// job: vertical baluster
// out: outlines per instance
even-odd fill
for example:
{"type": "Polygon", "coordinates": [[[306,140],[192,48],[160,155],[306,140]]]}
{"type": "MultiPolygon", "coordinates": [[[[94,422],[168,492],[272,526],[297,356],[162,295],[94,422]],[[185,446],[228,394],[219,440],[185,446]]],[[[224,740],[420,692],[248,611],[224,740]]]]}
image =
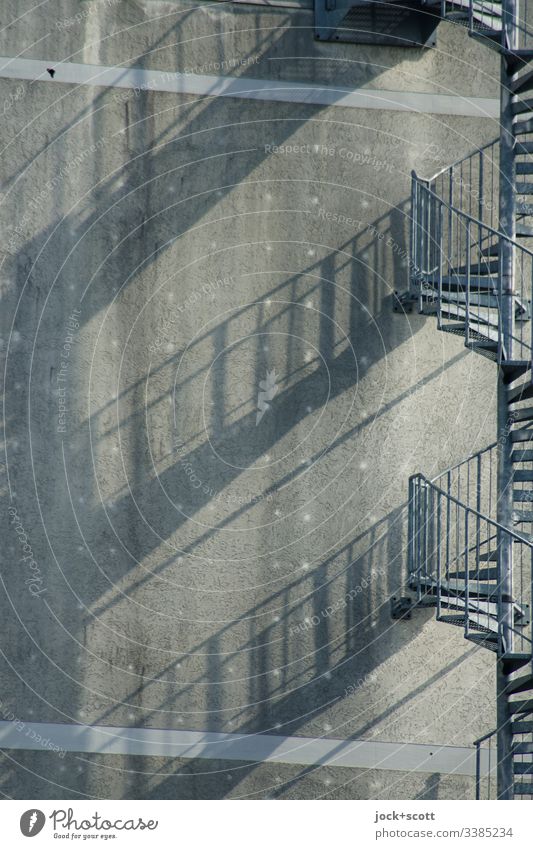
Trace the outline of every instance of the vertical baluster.
{"type": "Polygon", "coordinates": [[[414,501],[414,479],[410,476],[408,487],[408,529],[407,552],[407,567],[409,578],[414,574],[415,563],[414,546],[414,510],[415,506],[414,501]]]}
{"type": "Polygon", "coordinates": [[[441,499],[442,497],[440,491],[437,495],[437,571],[437,607],[436,614],[439,618],[441,614],[441,598],[440,594],[442,577],[441,572],[441,506],[442,508],[441,499]]]}
{"type": "Polygon", "coordinates": [[[470,342],[470,286],[471,276],[470,272],[471,252],[471,221],[468,219],[466,226],[466,238],[467,242],[466,259],[466,282],[465,305],[465,342],[468,346],[470,342]]]}
{"type": "Polygon", "coordinates": [[[420,603],[421,597],[421,581],[422,559],[422,505],[421,501],[422,495],[422,488],[420,478],[417,479],[416,494],[417,539],[417,599],[420,603]]]}
{"type": "Polygon", "coordinates": [[[449,172],[449,197],[448,220],[448,250],[446,251],[448,274],[449,275],[450,264],[453,262],[453,258],[452,254],[453,250],[453,213],[452,209],[453,205],[454,183],[454,169],[452,165],[449,172]]]}
{"type": "Polygon", "coordinates": [[[464,598],[465,608],[465,618],[464,629],[465,637],[469,636],[469,512],[468,507],[465,511],[465,525],[464,532],[465,536],[464,540],[465,552],[465,594],[464,598]]]}
{"type": "Polygon", "coordinates": [[[481,519],[479,514],[481,511],[481,474],[482,470],[481,455],[478,453],[477,462],[477,485],[476,502],[477,506],[476,525],[476,557],[475,557],[477,585],[478,596],[479,598],[479,577],[481,553],[480,554],[481,540],[481,519]]]}
{"type": "Polygon", "coordinates": [[[442,308],[442,289],[443,267],[443,247],[442,243],[443,235],[443,205],[439,203],[438,226],[438,279],[437,302],[437,321],[438,329],[441,329],[442,325],[442,316],[441,312],[442,308]]]}
{"type": "MultiPolygon", "coordinates": [[[[446,556],[445,560],[446,564],[446,580],[449,581],[450,548],[451,518],[451,502],[449,496],[446,502],[446,556]]],[[[448,472],[447,477],[447,490],[448,496],[451,494],[451,472],[448,472]]]]}
{"type": "Polygon", "coordinates": [[[483,221],[484,211],[484,154],[483,150],[479,150],[479,165],[478,182],[479,212],[478,217],[480,221],[483,221]]]}
{"type": "MultiPolygon", "coordinates": [[[[533,358],[533,316],[532,314],[530,321],[531,328],[530,345],[530,359],[533,358]]],[[[533,299],[533,262],[530,262],[531,271],[530,280],[530,288],[531,296],[533,299]]],[[[532,368],[533,366],[533,359],[532,361],[532,368]]],[[[533,300],[532,303],[533,305],[533,300]]]]}

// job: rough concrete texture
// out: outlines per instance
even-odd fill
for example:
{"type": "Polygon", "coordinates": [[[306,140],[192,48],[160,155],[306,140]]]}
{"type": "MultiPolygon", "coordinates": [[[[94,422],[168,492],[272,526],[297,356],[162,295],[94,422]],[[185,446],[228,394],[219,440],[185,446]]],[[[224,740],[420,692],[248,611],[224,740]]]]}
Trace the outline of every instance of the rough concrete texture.
{"type": "Polygon", "coordinates": [[[195,799],[318,799],[331,800],[372,798],[377,800],[398,799],[472,799],[475,792],[474,779],[464,776],[412,773],[387,770],[368,770],[269,764],[255,764],[214,760],[188,760],[115,756],[111,759],[97,755],[69,755],[53,764],[49,755],[37,752],[18,753],[16,770],[11,768],[10,758],[15,754],[11,752],[2,756],[2,770],[14,774],[9,782],[10,794],[17,798],[70,798],[195,799]],[[44,781],[38,776],[44,772],[48,779],[44,781]]]}
{"type": "MultiPolygon", "coordinates": [[[[428,143],[455,159],[497,134],[492,120],[284,104],[0,80],[0,99],[7,116],[2,125],[2,347],[6,368],[1,706],[31,720],[345,737],[467,745],[494,726],[494,663],[491,655],[464,642],[459,631],[434,622],[432,611],[417,611],[409,622],[391,622],[388,601],[406,585],[405,506],[408,475],[420,470],[433,475],[494,439],[496,377],[493,364],[465,350],[458,339],[438,333],[432,318],[392,313],[392,292],[406,287],[410,170],[428,175],[448,163],[427,154],[428,143]],[[24,562],[9,506],[15,508],[39,573],[24,562]]],[[[61,27],[82,5],[65,0],[37,7],[5,1],[6,18],[27,15],[0,34],[2,55],[178,70],[251,54],[257,60],[242,72],[255,77],[494,97],[497,60],[455,27],[443,26],[437,51],[315,44],[310,12],[247,6],[200,9],[194,3],[93,2],[83,21],[61,27]]],[[[473,794],[472,781],[445,776],[256,765],[71,755],[10,751],[4,759],[2,793],[16,797],[206,797],[462,798],[473,794]]]]}

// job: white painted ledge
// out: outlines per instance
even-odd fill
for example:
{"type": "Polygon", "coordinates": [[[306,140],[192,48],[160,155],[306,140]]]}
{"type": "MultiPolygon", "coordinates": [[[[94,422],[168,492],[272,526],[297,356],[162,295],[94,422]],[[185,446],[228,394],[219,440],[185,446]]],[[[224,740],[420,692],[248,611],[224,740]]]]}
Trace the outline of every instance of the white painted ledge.
{"type": "Polygon", "coordinates": [[[101,66],[55,61],[0,57],[0,77],[45,82],[57,86],[63,83],[113,88],[140,89],[181,94],[236,98],[266,101],[300,103],[311,105],[402,111],[427,114],[440,114],[499,119],[499,100],[490,98],[470,98],[452,95],[384,90],[364,88],[349,90],[331,86],[240,77],[177,73],[142,69],[101,66]],[[47,68],[56,69],[54,79],[47,72],[47,68]]]}
{"type": "MultiPolygon", "coordinates": [[[[218,733],[212,732],[43,723],[1,721],[0,726],[0,749],[51,750],[53,746],[67,752],[211,759],[282,763],[314,766],[325,765],[349,768],[390,770],[475,776],[475,752],[473,748],[465,747],[382,742],[258,734],[218,733]]],[[[482,775],[487,774],[489,766],[486,749],[482,754],[482,775]]]]}

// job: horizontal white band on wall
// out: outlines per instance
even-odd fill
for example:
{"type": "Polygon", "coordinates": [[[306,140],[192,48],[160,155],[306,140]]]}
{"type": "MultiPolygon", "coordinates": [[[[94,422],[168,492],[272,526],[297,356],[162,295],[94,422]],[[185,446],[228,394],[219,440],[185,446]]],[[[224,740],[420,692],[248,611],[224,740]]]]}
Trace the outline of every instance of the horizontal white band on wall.
{"type": "MultiPolygon", "coordinates": [[[[0,749],[50,750],[55,747],[68,752],[211,759],[283,763],[301,765],[344,767],[476,776],[475,749],[467,747],[394,743],[324,738],[293,737],[265,734],[217,733],[213,732],[45,723],[12,722],[2,721],[0,725],[0,749]]],[[[487,774],[489,765],[487,749],[481,752],[481,774],[487,774]]]]}
{"type": "Polygon", "coordinates": [[[0,57],[0,78],[33,80],[57,85],[63,83],[131,89],[142,89],[183,94],[239,98],[266,101],[301,103],[310,105],[331,106],[490,118],[497,119],[499,115],[499,100],[491,98],[469,97],[440,94],[397,91],[362,88],[351,90],[324,85],[251,78],[168,72],[135,68],[124,68],[18,58],[0,57]],[[56,70],[53,79],[47,72],[48,67],[56,70]]]}

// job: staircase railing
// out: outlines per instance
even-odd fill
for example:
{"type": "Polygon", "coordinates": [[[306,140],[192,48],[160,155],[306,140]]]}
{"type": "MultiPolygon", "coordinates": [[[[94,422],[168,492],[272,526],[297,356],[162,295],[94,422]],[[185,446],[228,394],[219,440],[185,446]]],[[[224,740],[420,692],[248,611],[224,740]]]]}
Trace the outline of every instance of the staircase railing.
{"type": "Polygon", "coordinates": [[[533,648],[529,609],[531,598],[531,584],[533,545],[529,540],[486,516],[432,483],[420,473],[409,479],[408,559],[411,585],[416,589],[418,603],[435,604],[438,618],[446,618],[462,627],[466,638],[502,653],[513,651],[531,652],[533,648]],[[497,581],[498,552],[506,537],[513,542],[513,598],[503,597],[497,581]],[[502,626],[501,610],[511,607],[513,625],[502,626]]]}
{"type": "Polygon", "coordinates": [[[482,796],[482,780],[485,779],[487,783],[485,789],[484,798],[490,799],[495,795],[496,781],[497,757],[497,728],[482,737],[474,741],[476,753],[476,800],[481,800],[482,796]]]}
{"type": "Polygon", "coordinates": [[[439,329],[457,330],[464,338],[467,345],[494,347],[498,362],[508,358],[503,344],[502,301],[502,277],[500,270],[499,247],[504,241],[514,247],[515,279],[514,301],[516,322],[513,338],[513,360],[531,361],[533,324],[528,322],[533,285],[533,252],[471,215],[456,208],[432,190],[428,181],[420,178],[412,171],[411,271],[410,289],[419,296],[421,310],[428,312],[428,304],[432,304],[437,317],[439,329]]]}
{"type": "Polygon", "coordinates": [[[497,228],[498,222],[499,174],[499,139],[495,139],[453,163],[442,168],[426,181],[430,189],[451,207],[474,217],[491,227],[497,228]]]}
{"type": "Polygon", "coordinates": [[[484,37],[496,44],[506,46],[518,51],[530,49],[533,45],[533,4],[528,0],[517,0],[513,19],[515,32],[515,43],[511,45],[505,45],[503,22],[503,12],[501,0],[456,0],[441,0],[441,17],[455,21],[468,27],[470,36],[484,37]]]}
{"type": "Polygon", "coordinates": [[[485,448],[469,456],[460,462],[453,465],[435,477],[431,479],[431,483],[445,491],[447,495],[453,496],[460,501],[482,513],[490,518],[496,518],[498,502],[497,477],[498,453],[498,443],[495,442],[485,448]]]}

